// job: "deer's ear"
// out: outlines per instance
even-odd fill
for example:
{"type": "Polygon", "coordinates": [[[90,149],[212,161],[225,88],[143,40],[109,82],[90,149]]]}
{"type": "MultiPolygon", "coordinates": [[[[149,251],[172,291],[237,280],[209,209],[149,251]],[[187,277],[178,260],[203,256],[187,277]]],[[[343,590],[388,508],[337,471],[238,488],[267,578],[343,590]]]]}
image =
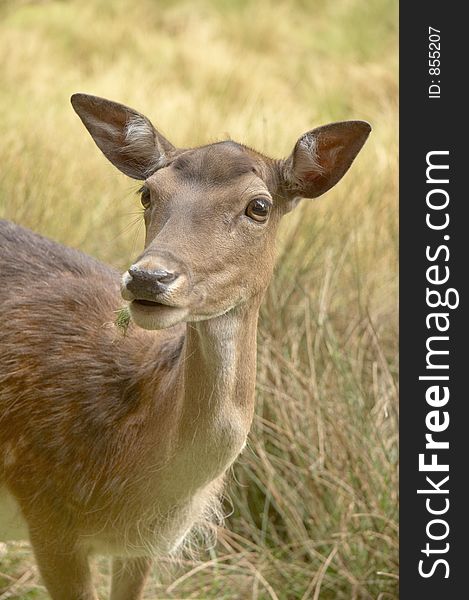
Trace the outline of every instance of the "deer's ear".
{"type": "Polygon", "coordinates": [[[160,134],[156,130],[148,119],[136,111],[121,104],[98,97],[80,93],[72,95],[71,102],[73,107],[97,145],[104,154],[117,168],[130,177],[140,180],[144,180],[163,164],[165,155],[174,150],[173,145],[160,134]]]}
{"type": "Polygon", "coordinates": [[[298,140],[290,157],[281,163],[281,178],[284,191],[289,198],[314,198],[323,194],[336,184],[347,171],[365,142],[371,130],[371,126],[363,121],[345,121],[331,124],[316,128],[306,133],[298,140]]]}

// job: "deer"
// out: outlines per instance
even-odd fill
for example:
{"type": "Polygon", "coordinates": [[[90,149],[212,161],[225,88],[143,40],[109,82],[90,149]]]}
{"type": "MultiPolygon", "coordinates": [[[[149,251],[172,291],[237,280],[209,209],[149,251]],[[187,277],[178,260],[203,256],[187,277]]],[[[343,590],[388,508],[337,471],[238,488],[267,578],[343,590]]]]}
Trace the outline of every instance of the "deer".
{"type": "Polygon", "coordinates": [[[0,303],[3,316],[0,337],[0,532],[3,539],[29,539],[46,590],[53,600],[97,600],[89,560],[97,554],[112,556],[111,600],[140,600],[154,559],[175,556],[195,531],[203,530],[220,512],[220,501],[228,471],[245,446],[254,414],[256,375],[256,333],[260,306],[274,270],[276,236],[280,220],[304,198],[319,198],[345,175],[372,130],[368,122],[356,120],[332,123],[310,130],[299,138],[287,159],[272,159],[232,139],[191,148],[178,148],[168,141],[143,114],[119,103],[79,92],[71,97],[72,106],[101,152],[120,172],[143,183],[140,191],[145,227],[144,249],[123,275],[77,250],[62,245],[11,222],[0,221],[0,303]],[[131,320],[125,333],[116,326],[115,315],[125,301],[131,320]]]}

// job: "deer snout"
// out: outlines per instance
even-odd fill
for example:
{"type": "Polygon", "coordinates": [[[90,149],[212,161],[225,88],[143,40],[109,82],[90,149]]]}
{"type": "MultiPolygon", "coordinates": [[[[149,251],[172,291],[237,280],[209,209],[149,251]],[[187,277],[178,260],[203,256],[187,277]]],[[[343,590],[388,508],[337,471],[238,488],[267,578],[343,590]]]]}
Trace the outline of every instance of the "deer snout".
{"type": "Polygon", "coordinates": [[[162,268],[149,271],[142,269],[136,265],[134,265],[129,268],[128,272],[131,277],[131,281],[135,283],[144,285],[149,282],[150,286],[154,284],[161,287],[173,282],[180,274],[176,272],[172,272],[162,268]]]}
{"type": "Polygon", "coordinates": [[[132,300],[136,299],[152,301],[157,301],[163,296],[168,294],[180,276],[179,272],[163,267],[146,268],[137,264],[131,266],[122,279],[122,294],[125,300],[132,300]]]}

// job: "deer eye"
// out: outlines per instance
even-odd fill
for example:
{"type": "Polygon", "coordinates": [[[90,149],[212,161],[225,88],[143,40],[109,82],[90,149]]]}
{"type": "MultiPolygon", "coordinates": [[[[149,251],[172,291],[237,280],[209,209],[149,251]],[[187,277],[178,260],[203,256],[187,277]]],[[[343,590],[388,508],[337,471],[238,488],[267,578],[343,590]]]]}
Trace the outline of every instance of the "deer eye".
{"type": "Polygon", "coordinates": [[[256,198],[250,201],[246,209],[245,213],[248,217],[257,222],[266,222],[272,205],[270,201],[265,198],[256,198]]]}
{"type": "Polygon", "coordinates": [[[142,205],[145,209],[149,208],[150,204],[151,204],[150,191],[146,186],[142,186],[138,191],[141,195],[141,203],[142,205]]]}

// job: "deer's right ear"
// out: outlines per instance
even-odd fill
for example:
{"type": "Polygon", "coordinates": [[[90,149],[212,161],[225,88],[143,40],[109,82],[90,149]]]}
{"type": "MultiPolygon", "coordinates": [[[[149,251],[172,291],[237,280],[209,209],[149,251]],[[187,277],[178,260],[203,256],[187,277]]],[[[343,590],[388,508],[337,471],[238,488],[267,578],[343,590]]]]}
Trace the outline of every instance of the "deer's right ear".
{"type": "Polygon", "coordinates": [[[165,155],[175,149],[170,142],[157,131],[146,117],[134,110],[118,103],[94,96],[80,93],[72,95],[71,102],[73,107],[97,145],[107,158],[123,173],[135,179],[143,180],[150,176],[155,170],[164,164],[165,155]]]}

